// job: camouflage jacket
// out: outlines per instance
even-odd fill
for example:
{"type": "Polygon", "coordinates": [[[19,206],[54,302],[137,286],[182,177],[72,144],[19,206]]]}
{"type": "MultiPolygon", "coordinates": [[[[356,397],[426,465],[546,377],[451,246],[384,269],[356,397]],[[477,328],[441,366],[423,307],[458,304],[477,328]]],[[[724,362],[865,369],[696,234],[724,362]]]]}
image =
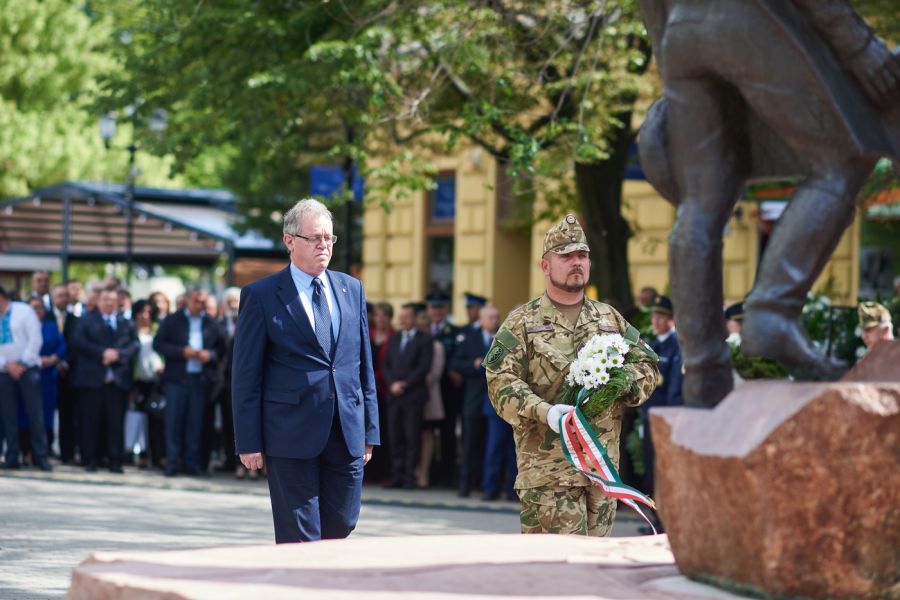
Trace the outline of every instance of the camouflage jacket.
{"type": "MultiPolygon", "coordinates": [[[[578,349],[592,336],[603,333],[618,333],[636,341],[638,333],[618,312],[608,305],[586,298],[577,322],[573,328],[545,294],[511,312],[503,323],[485,360],[489,397],[499,416],[512,425],[517,449],[518,476],[514,487],[521,489],[550,485],[565,486],[589,486],[587,479],[568,464],[562,452],[559,436],[547,426],[547,413],[560,396],[570,364],[575,359],[578,349]]],[[[638,406],[648,398],[656,386],[659,373],[653,351],[641,343],[642,361],[627,367],[633,370],[639,392],[635,397],[622,398],[609,411],[591,423],[613,462],[618,466],[619,456],[619,437],[624,406],[638,406]]]]}

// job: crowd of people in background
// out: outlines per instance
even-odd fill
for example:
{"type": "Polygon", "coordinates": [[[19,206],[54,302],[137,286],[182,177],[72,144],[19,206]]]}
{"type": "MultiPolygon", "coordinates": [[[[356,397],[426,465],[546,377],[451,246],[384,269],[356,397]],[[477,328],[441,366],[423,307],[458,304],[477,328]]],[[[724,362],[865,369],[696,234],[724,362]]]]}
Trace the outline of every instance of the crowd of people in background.
{"type": "MultiPolygon", "coordinates": [[[[137,300],[115,277],[85,285],[76,279],[51,285],[49,272],[34,272],[29,293],[0,289],[0,445],[4,450],[3,468],[16,469],[26,466],[52,471],[51,458],[92,472],[103,469],[122,474],[124,465],[160,470],[166,475],[206,476],[214,469],[233,472],[237,478],[256,478],[265,473],[246,470],[235,457],[230,389],[231,354],[240,300],[239,288],[227,288],[220,297],[195,287],[173,299],[158,291],[137,300]]],[[[448,320],[450,297],[433,293],[423,302],[404,303],[395,317],[391,303],[368,305],[371,345],[376,375],[382,442],[365,472],[368,482],[409,490],[430,487],[456,488],[463,498],[480,489],[485,500],[514,499],[515,453],[510,426],[497,417],[488,400],[482,360],[500,323],[500,312],[482,297],[467,293],[468,324],[459,327],[448,320]]]]}
{"type": "Polygon", "coordinates": [[[248,473],[235,461],[230,396],[230,352],[240,300],[238,288],[228,288],[218,297],[197,286],[172,299],[160,291],[134,302],[129,290],[113,277],[86,285],[76,279],[51,285],[50,274],[39,270],[32,275],[30,294],[0,288],[0,448],[5,449],[2,467],[14,470],[26,464],[49,472],[52,457],[67,465],[80,465],[90,472],[103,468],[122,474],[124,464],[160,469],[168,476],[183,474],[205,477],[213,467],[234,472],[237,477],[257,477],[259,473],[248,473]]]}
{"type": "Polygon", "coordinates": [[[372,306],[369,321],[381,427],[381,445],[366,468],[367,480],[389,487],[411,490],[432,487],[456,488],[460,497],[469,497],[475,490],[481,490],[483,500],[516,499],[513,487],[516,475],[515,450],[511,427],[496,415],[489,401],[482,361],[500,324],[500,311],[483,297],[466,293],[467,325],[453,325],[448,318],[450,297],[436,292],[426,297],[426,302],[410,302],[402,305],[395,318],[392,304],[378,303],[372,306]]]}
{"type": "MultiPolygon", "coordinates": [[[[239,288],[227,288],[219,297],[201,288],[192,288],[172,300],[160,291],[136,301],[115,277],[85,286],[75,279],[52,285],[47,271],[34,272],[29,295],[0,288],[0,448],[5,448],[3,468],[18,469],[24,464],[51,471],[50,458],[91,471],[101,468],[120,474],[125,464],[160,470],[166,475],[206,476],[214,469],[231,472],[238,478],[258,478],[265,473],[245,469],[235,457],[231,399],[231,355],[240,299],[239,288]]],[[[453,325],[448,317],[450,297],[431,293],[424,302],[404,303],[395,316],[391,303],[369,304],[369,333],[375,372],[382,443],[365,469],[367,482],[408,490],[432,487],[455,488],[462,498],[480,489],[483,500],[515,499],[516,459],[511,427],[499,418],[489,403],[482,361],[501,322],[501,313],[481,296],[466,293],[467,325],[453,325]]],[[[643,476],[633,473],[623,446],[621,476],[652,495],[654,456],[646,417],[650,407],[681,405],[681,354],[672,301],[648,286],[639,292],[636,310],[626,318],[642,327],[660,360],[661,383],[643,407],[628,410],[623,421],[622,444],[636,427],[643,446],[643,476]]],[[[889,312],[878,304],[865,303],[859,307],[864,333],[891,331],[889,312]]],[[[725,309],[729,340],[740,344],[741,303],[725,309]]]]}

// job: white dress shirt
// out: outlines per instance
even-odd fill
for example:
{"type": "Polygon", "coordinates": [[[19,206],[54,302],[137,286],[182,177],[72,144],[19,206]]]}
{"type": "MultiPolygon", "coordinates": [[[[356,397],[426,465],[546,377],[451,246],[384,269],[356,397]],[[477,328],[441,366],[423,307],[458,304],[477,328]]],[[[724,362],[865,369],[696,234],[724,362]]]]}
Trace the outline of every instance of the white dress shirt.
{"type": "Polygon", "coordinates": [[[5,370],[7,363],[12,362],[19,362],[29,367],[40,366],[40,349],[43,343],[41,323],[33,309],[27,303],[14,301],[9,303],[7,311],[0,319],[0,370],[5,370]]]}

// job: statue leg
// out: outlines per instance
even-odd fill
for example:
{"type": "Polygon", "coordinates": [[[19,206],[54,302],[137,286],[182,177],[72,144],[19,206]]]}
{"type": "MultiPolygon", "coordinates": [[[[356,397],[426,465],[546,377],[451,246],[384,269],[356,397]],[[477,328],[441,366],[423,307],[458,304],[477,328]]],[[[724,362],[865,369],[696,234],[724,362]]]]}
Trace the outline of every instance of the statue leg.
{"type": "Polygon", "coordinates": [[[709,407],[721,401],[733,388],[733,374],[722,309],[723,305],[722,236],[744,181],[743,166],[726,122],[722,93],[711,79],[680,79],[667,85],[669,155],[681,202],[669,240],[669,261],[672,290],[685,374],[682,390],[686,405],[709,407]]]}
{"type": "Polygon", "coordinates": [[[874,160],[860,160],[839,166],[816,169],[796,191],[774,231],[760,266],[757,282],[745,302],[745,319],[742,334],[742,350],[748,354],[773,358],[786,365],[797,379],[830,380],[838,379],[846,368],[841,362],[825,357],[817,350],[803,328],[799,320],[806,295],[818,277],[854,216],[856,195],[874,166],[874,160]]]}

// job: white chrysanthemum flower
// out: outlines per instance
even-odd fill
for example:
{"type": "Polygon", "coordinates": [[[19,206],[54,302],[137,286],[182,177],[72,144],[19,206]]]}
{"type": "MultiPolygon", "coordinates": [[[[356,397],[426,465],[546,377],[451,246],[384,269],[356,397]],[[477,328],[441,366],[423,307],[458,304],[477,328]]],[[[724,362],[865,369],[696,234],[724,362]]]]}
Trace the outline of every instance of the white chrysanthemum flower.
{"type": "Polygon", "coordinates": [[[618,368],[622,366],[624,362],[623,358],[617,355],[615,356],[610,357],[610,363],[611,367],[616,368],[618,368]]]}
{"type": "Polygon", "coordinates": [[[605,372],[599,378],[599,382],[602,386],[603,385],[609,382],[610,378],[610,377],[609,373],[605,372]]]}

